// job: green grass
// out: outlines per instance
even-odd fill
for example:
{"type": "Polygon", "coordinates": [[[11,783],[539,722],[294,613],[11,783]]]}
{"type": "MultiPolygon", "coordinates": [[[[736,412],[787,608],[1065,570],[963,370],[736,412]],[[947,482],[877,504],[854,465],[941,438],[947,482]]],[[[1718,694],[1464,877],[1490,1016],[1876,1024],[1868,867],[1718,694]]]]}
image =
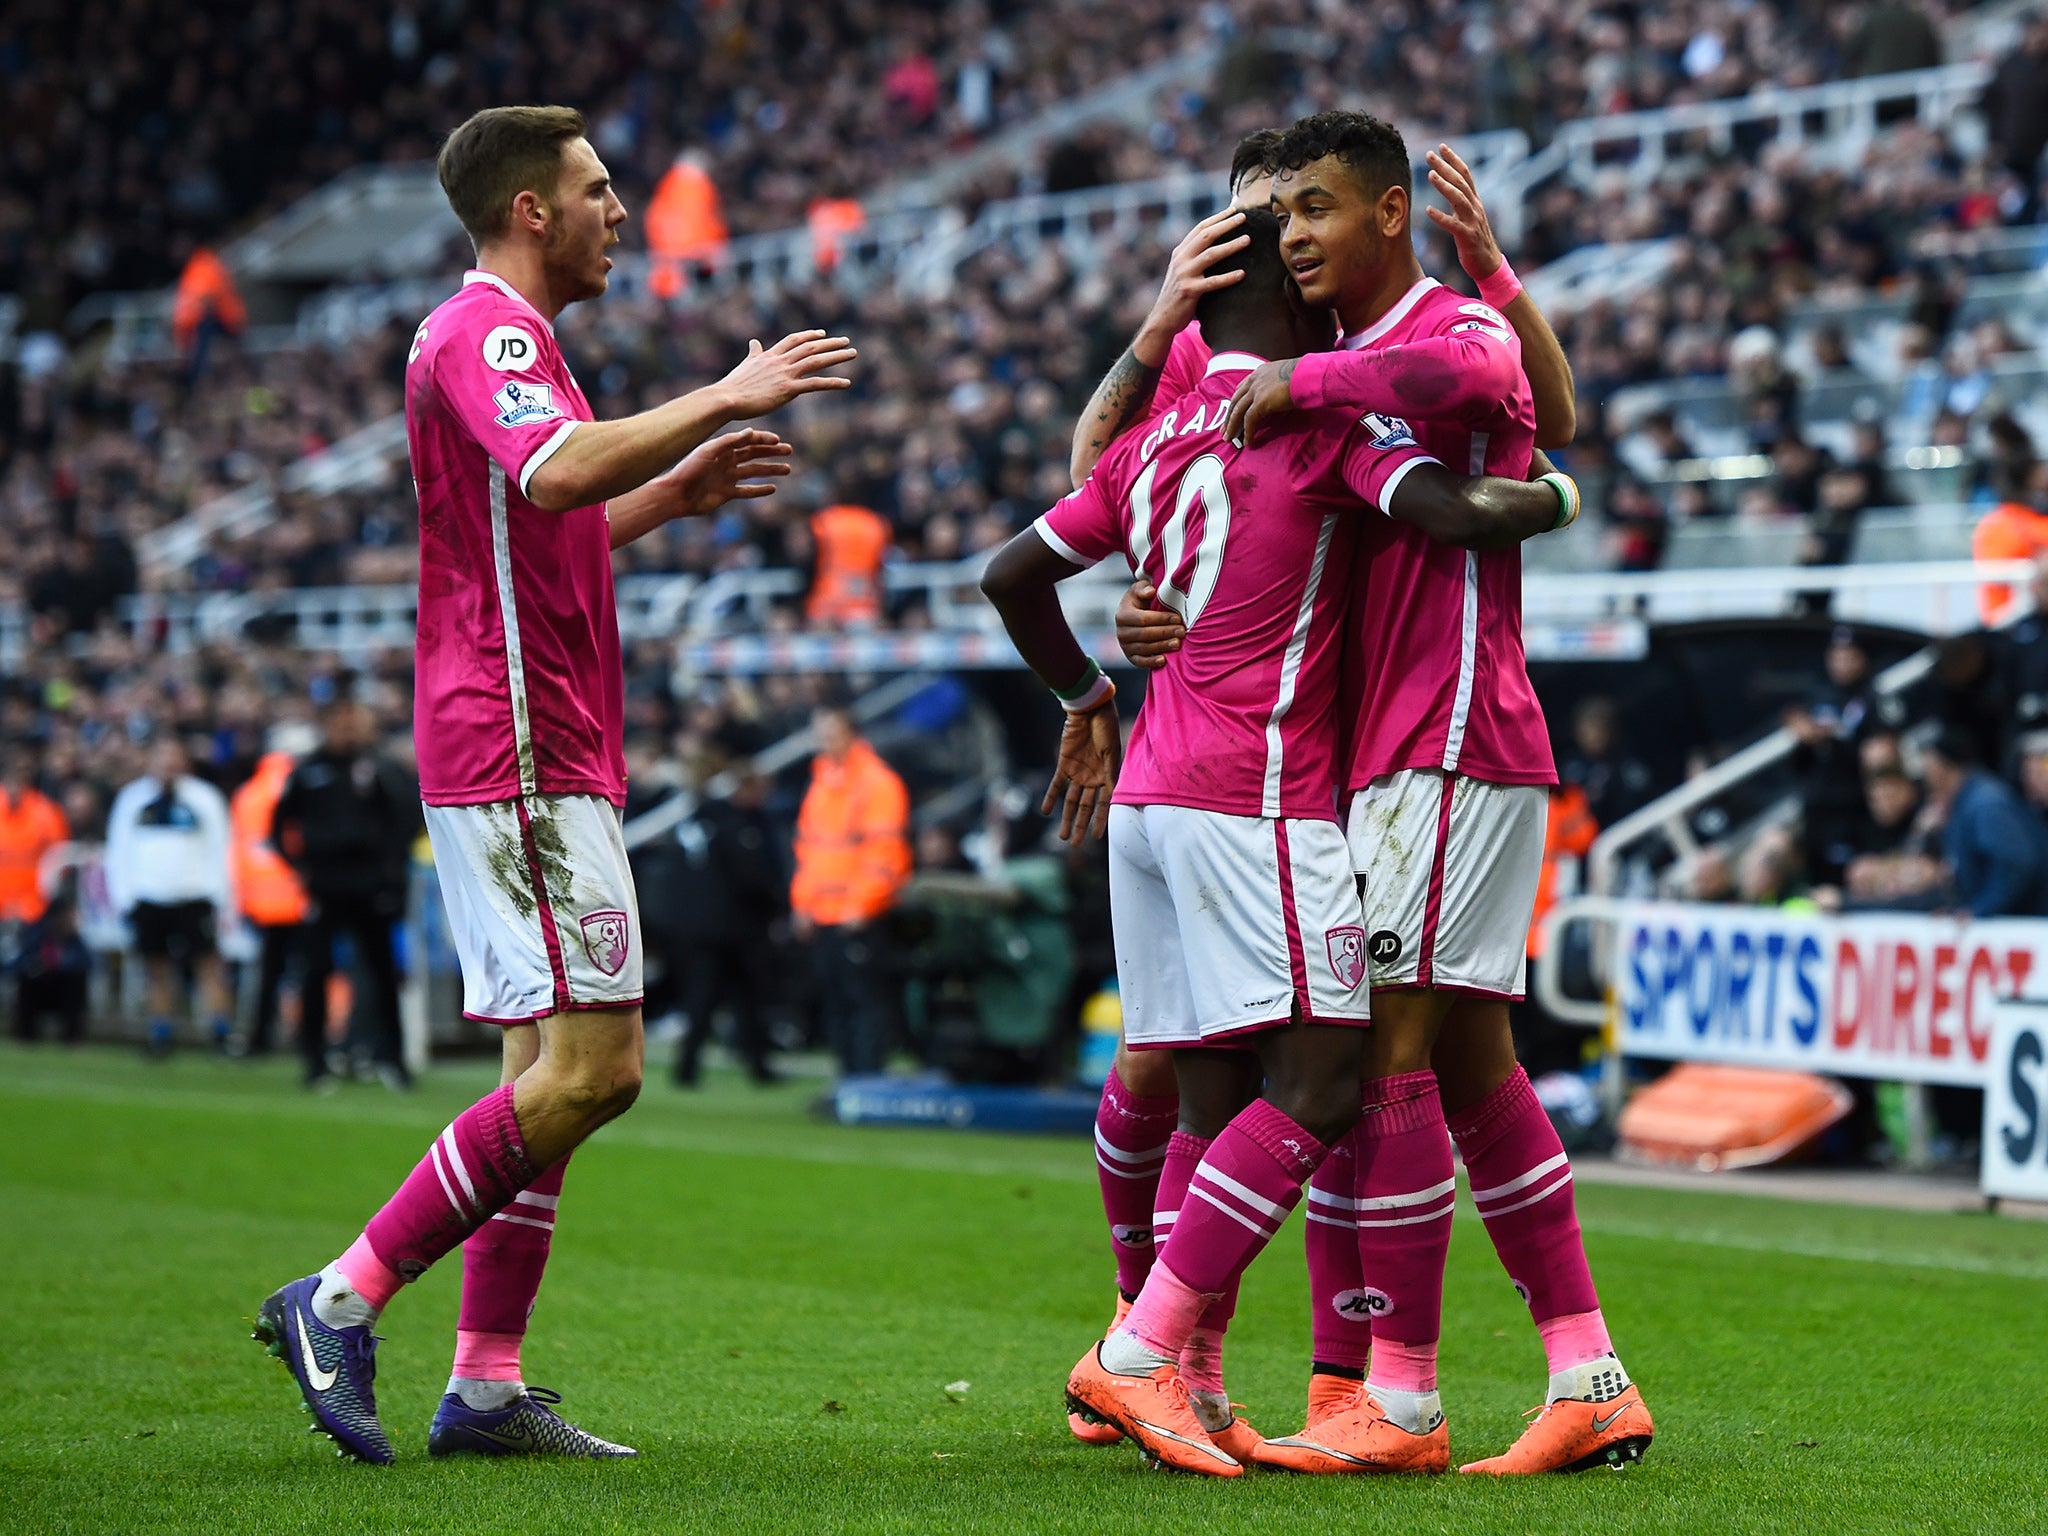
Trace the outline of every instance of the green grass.
{"type": "MultiPolygon", "coordinates": [[[[445,1377],[460,1265],[444,1264],[391,1307],[378,1388],[401,1463],[385,1470],[336,1463],[327,1442],[306,1437],[288,1379],[247,1337],[247,1317],[267,1290],[332,1258],[444,1122],[490,1080],[481,1066],[436,1071],[410,1100],[366,1088],[307,1102],[279,1068],[0,1049],[0,1529],[54,1531],[1025,1531],[1111,1536],[1137,1531],[2004,1530],[2039,1525],[2048,1506],[2048,1231],[2037,1224],[1591,1187],[1578,1196],[1609,1320],[1658,1420],[1657,1445],[1639,1470],[1536,1482],[1313,1480],[1254,1475],[1228,1485],[1148,1474],[1130,1449],[1087,1450],[1064,1433],[1062,1376],[1104,1320],[1111,1291],[1091,1161],[1083,1142],[822,1127],[805,1118],[802,1086],[759,1093],[727,1078],[688,1098],[655,1081],[635,1111],[579,1154],[566,1188],[561,1233],[526,1353],[529,1378],[566,1390],[573,1417],[644,1452],[636,1465],[430,1463],[424,1429],[445,1377]]],[[[1536,1337],[1473,1218],[1453,1236],[1442,1378],[1458,1459],[1507,1445],[1543,1383],[1536,1337]]],[[[1249,1275],[1232,1341],[1231,1386],[1269,1433],[1298,1427],[1307,1337],[1298,1228],[1289,1229],[1249,1275]]]]}

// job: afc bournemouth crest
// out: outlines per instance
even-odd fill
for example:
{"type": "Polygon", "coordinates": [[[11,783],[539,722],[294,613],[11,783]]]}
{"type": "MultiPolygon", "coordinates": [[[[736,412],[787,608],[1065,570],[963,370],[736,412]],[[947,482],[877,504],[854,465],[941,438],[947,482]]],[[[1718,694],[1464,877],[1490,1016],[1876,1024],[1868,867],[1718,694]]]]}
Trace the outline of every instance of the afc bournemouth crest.
{"type": "Polygon", "coordinates": [[[630,928],[628,915],[622,911],[608,910],[585,915],[580,921],[585,949],[593,965],[607,976],[617,975],[628,957],[630,945],[630,928]]]}
{"type": "Polygon", "coordinates": [[[1366,934],[1359,926],[1342,926],[1327,931],[1326,938],[1327,953],[1333,973],[1341,985],[1347,988],[1356,988],[1366,976],[1366,934]]]}

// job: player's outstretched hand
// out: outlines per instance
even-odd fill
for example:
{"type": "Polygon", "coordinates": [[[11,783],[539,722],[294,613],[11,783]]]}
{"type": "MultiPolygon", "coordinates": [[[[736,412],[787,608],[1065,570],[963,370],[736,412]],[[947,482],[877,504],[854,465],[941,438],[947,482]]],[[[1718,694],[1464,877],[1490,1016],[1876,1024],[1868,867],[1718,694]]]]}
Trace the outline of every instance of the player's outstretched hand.
{"type": "Polygon", "coordinates": [[[1254,442],[1261,427],[1296,408],[1289,388],[1297,359],[1262,364],[1241,382],[1231,400],[1223,429],[1225,440],[1240,449],[1254,442]]]}
{"type": "Polygon", "coordinates": [[[1118,644],[1127,661],[1144,670],[1156,670],[1164,666],[1168,657],[1180,648],[1186,628],[1179,614],[1170,608],[1155,606],[1157,593],[1153,583],[1140,576],[1120,600],[1115,616],[1118,644]]]}
{"type": "Polygon", "coordinates": [[[1444,199],[1449,211],[1431,206],[1425,210],[1430,219],[1453,237],[1462,267],[1475,283],[1493,275],[1505,260],[1478,192],[1476,181],[1467,163],[1447,144],[1441,144],[1427,155],[1430,182],[1444,199]]]}
{"type": "Polygon", "coordinates": [[[1055,774],[1041,805],[1041,814],[1051,816],[1056,805],[1060,808],[1060,839],[1079,845],[1089,834],[1099,839],[1106,835],[1110,804],[1121,759],[1122,735],[1113,689],[1093,709],[1068,715],[1062,735],[1055,774]]]}
{"type": "Polygon", "coordinates": [[[721,386],[727,393],[730,420],[744,420],[768,414],[804,394],[849,388],[851,380],[826,372],[854,360],[859,355],[846,336],[829,336],[819,329],[788,335],[766,350],[758,340],[750,342],[748,357],[725,377],[721,386]]]}
{"type": "Polygon", "coordinates": [[[1244,220],[1243,210],[1230,208],[1201,220],[1175,247],[1159,294],[1140,332],[1154,343],[1153,350],[1161,350],[1194,319],[1198,303],[1204,294],[1240,282],[1245,274],[1241,270],[1211,275],[1208,270],[1215,262],[1246,247],[1250,235],[1237,233],[1244,220]]]}
{"type": "Polygon", "coordinates": [[[733,499],[755,499],[775,494],[774,479],[790,475],[792,447],[771,430],[746,429],[712,438],[694,450],[666,476],[677,497],[677,517],[707,516],[733,499]]]}

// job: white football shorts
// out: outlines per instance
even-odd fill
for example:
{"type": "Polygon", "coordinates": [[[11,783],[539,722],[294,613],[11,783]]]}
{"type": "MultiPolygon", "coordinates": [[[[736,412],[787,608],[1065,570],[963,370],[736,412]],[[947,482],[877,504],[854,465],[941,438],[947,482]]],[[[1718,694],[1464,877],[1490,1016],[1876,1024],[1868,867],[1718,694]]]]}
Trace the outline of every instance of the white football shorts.
{"type": "Polygon", "coordinates": [[[1109,822],[1110,889],[1125,1040],[1133,1049],[1243,1044],[1246,1036],[1292,1020],[1363,1025],[1369,1020],[1365,930],[1343,830],[1334,822],[1237,816],[1171,805],[1114,805],[1109,822]]]}
{"type": "Polygon", "coordinates": [[[597,795],[541,795],[491,803],[423,808],[443,897],[464,980],[464,1017],[496,1024],[526,1023],[558,1013],[639,1006],[643,998],[641,925],[618,810],[597,795]]]}
{"type": "Polygon", "coordinates": [[[1543,859],[1549,794],[1542,786],[1496,784],[1426,767],[1383,775],[1351,800],[1347,835],[1368,928],[1372,986],[1379,988],[1434,988],[1516,1000],[1524,994],[1527,943],[1543,859]]]}

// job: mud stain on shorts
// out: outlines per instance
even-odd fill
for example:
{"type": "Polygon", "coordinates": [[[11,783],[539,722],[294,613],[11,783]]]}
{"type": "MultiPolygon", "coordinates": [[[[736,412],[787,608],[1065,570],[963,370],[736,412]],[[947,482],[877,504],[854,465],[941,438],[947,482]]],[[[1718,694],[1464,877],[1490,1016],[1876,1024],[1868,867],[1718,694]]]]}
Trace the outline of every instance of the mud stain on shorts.
{"type": "MultiPolygon", "coordinates": [[[[534,918],[538,911],[533,869],[520,828],[517,807],[509,803],[489,806],[489,828],[484,841],[487,872],[521,918],[534,918]]],[[[569,905],[573,900],[574,879],[568,848],[555,817],[555,806],[547,799],[537,797],[527,803],[527,818],[538,872],[551,901],[569,905]]]]}

